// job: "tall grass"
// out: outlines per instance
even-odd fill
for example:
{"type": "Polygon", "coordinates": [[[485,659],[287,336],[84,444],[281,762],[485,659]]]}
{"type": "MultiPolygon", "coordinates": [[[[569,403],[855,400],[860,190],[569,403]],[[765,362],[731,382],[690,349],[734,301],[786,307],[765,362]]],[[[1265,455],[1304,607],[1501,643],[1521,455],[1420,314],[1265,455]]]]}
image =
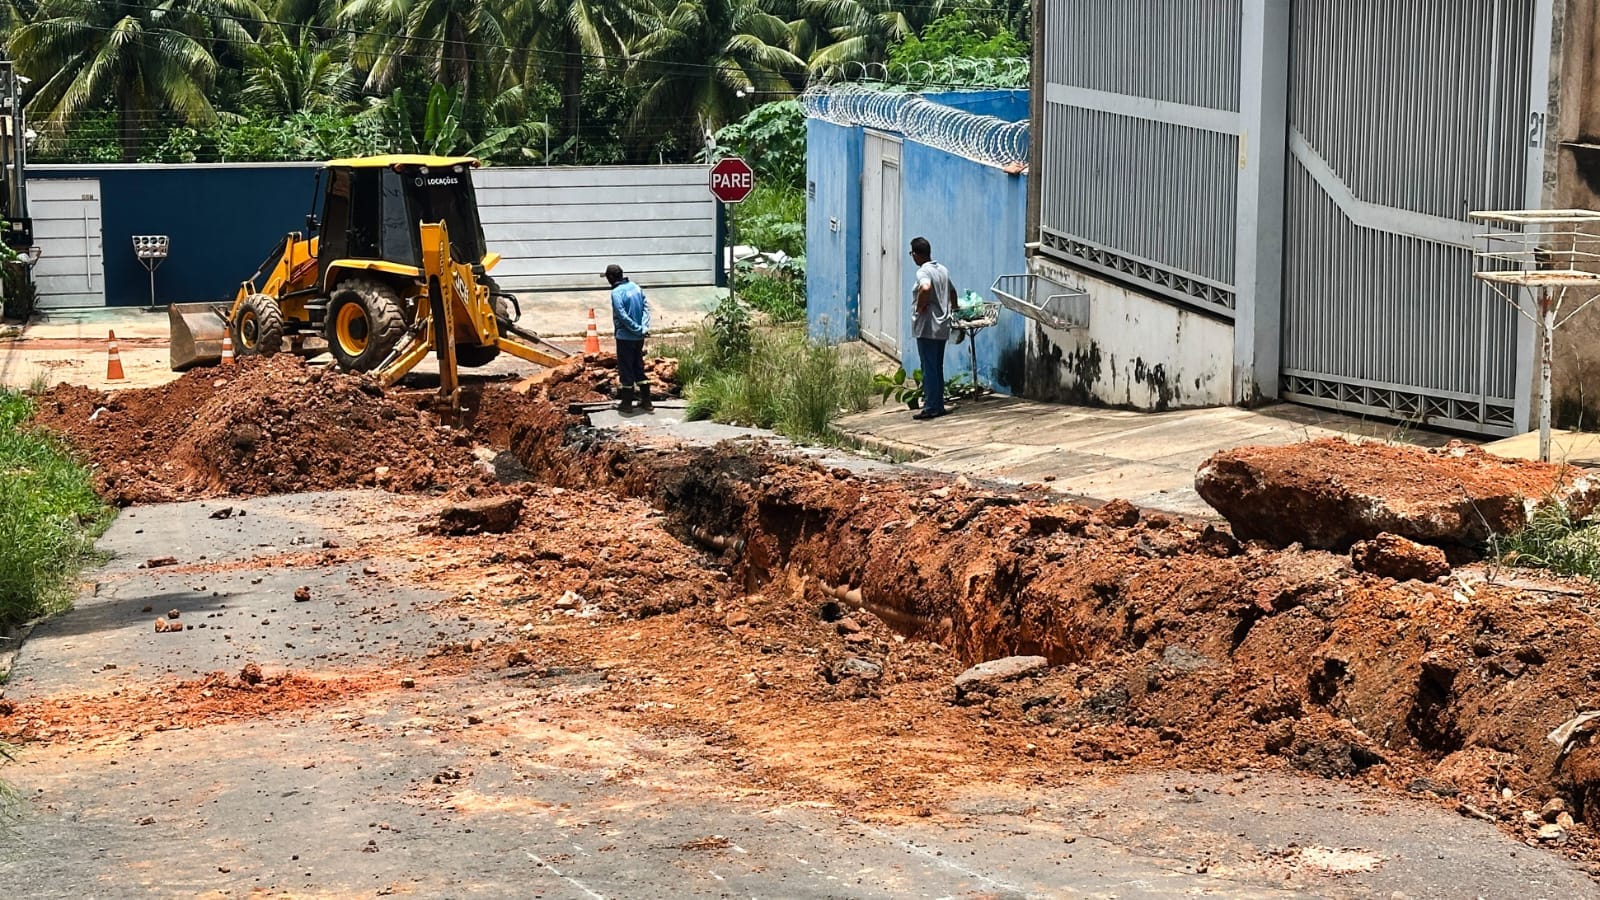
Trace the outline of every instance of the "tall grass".
{"type": "Polygon", "coordinates": [[[803,443],[832,442],[831,423],[845,412],[865,410],[872,395],[872,371],[866,360],[848,357],[838,347],[811,341],[800,327],[752,331],[748,352],[730,359],[720,352],[716,329],[708,324],[676,344],[662,346],[663,354],[677,357],[688,403],[688,417],[770,429],[803,443]]]}
{"type": "Polygon", "coordinates": [[[109,523],[113,513],[97,498],[89,472],[75,462],[59,440],[25,425],[33,407],[28,395],[0,388],[0,627],[11,626],[43,614],[59,611],[71,603],[71,581],[92,553],[94,540],[109,523]]]}
{"type": "Polygon", "coordinates": [[[1600,525],[1589,519],[1573,520],[1564,505],[1556,502],[1548,502],[1536,510],[1525,527],[1518,532],[1498,539],[1498,548],[1503,563],[1518,567],[1547,569],[1558,574],[1582,576],[1592,578],[1600,577],[1600,525]]]}

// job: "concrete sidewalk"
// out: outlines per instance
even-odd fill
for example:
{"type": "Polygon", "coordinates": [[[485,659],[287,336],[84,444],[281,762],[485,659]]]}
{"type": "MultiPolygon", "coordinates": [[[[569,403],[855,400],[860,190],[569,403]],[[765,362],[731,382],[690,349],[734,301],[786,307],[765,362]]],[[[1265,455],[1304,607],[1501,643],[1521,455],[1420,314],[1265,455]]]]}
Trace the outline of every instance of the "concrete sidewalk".
{"type": "MultiPolygon", "coordinates": [[[[68,382],[97,388],[154,386],[174,380],[178,374],[170,371],[167,307],[161,306],[152,311],[138,306],[49,311],[35,315],[14,337],[0,337],[0,385],[22,388],[41,378],[50,384],[68,382]],[[113,330],[118,337],[120,357],[128,380],[108,383],[105,377],[108,333],[113,330]]],[[[612,330],[607,289],[517,293],[522,313],[518,325],[569,347],[580,348],[590,308],[595,311],[597,329],[608,347],[612,330]]],[[[646,288],[651,307],[653,332],[661,334],[695,328],[725,293],[725,289],[707,286],[646,288]]],[[[521,373],[521,365],[509,362],[487,374],[521,373]]]]}
{"type": "Polygon", "coordinates": [[[1021,483],[1043,482],[1057,492],[1097,499],[1124,498],[1139,506],[1194,517],[1215,517],[1214,511],[1200,499],[1193,487],[1195,470],[1216,451],[1244,445],[1282,445],[1325,437],[1395,441],[1425,446],[1442,446],[1453,437],[1294,405],[1278,404],[1255,410],[1228,407],[1155,413],[1061,406],[995,395],[953,404],[953,414],[931,422],[915,421],[904,406],[885,406],[841,419],[836,427],[866,448],[892,454],[920,468],[1021,483]]]}

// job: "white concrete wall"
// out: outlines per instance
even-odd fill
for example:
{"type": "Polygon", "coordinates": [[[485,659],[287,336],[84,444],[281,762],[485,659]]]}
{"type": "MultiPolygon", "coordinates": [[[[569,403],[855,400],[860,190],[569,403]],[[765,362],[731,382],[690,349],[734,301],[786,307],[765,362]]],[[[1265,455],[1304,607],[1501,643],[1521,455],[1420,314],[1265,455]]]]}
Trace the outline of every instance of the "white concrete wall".
{"type": "Polygon", "coordinates": [[[1034,259],[1034,271],[1060,284],[1081,287],[1089,292],[1089,328],[1063,332],[1034,322],[1029,330],[1026,354],[1026,394],[1041,399],[1155,411],[1178,408],[1225,405],[1231,403],[1234,344],[1233,325],[1144,295],[1120,285],[1034,259]]]}

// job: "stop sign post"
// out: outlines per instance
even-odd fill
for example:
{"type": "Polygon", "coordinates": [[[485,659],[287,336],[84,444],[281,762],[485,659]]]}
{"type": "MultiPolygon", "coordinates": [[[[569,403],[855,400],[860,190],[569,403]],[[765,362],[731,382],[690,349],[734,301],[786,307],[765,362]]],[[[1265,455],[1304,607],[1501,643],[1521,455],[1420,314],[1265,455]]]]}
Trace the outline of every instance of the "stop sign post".
{"type": "MultiPolygon", "coordinates": [[[[740,157],[724,157],[711,167],[709,177],[709,189],[713,196],[726,207],[744,201],[753,190],[755,182],[753,169],[740,157]]],[[[728,285],[731,297],[734,292],[734,242],[731,218],[727,225],[728,239],[728,285]]]]}

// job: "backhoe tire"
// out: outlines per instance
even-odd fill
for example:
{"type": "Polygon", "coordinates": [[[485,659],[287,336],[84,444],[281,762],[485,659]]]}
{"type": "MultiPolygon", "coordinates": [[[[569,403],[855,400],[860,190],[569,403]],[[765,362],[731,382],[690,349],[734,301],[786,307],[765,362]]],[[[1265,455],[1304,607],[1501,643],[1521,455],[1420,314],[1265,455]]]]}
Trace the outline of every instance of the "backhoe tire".
{"type": "Polygon", "coordinates": [[[327,339],[330,351],[340,368],[346,371],[366,372],[375,368],[385,360],[404,334],[406,328],[399,294],[390,284],[360,276],[342,280],[331,293],[327,316],[327,339]]]}
{"type": "Polygon", "coordinates": [[[499,346],[492,346],[465,344],[457,344],[455,349],[458,366],[469,368],[477,368],[488,364],[498,357],[501,352],[499,346]]]}
{"type": "Polygon", "coordinates": [[[285,327],[282,313],[276,298],[263,294],[254,294],[247,297],[239,307],[230,326],[232,342],[236,356],[271,355],[278,353],[282,349],[285,327]]]}
{"type": "MultiPolygon", "coordinates": [[[[501,351],[498,346],[463,344],[456,345],[456,354],[458,365],[468,368],[477,368],[487,365],[498,357],[501,351]]],[[[501,297],[499,285],[491,276],[482,276],[482,283],[489,288],[491,302],[501,331],[505,330],[505,325],[511,321],[512,308],[510,302],[501,297]]]]}

